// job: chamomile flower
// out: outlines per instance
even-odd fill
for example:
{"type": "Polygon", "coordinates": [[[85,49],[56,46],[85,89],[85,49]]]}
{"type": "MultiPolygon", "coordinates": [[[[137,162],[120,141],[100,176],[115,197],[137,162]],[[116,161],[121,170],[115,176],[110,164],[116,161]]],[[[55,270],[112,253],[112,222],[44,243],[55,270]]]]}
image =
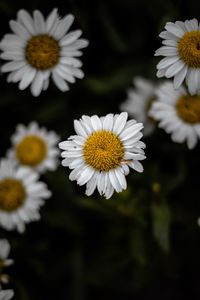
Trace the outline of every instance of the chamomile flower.
{"type": "Polygon", "coordinates": [[[21,234],[25,229],[25,224],[30,222],[35,221],[40,219],[39,209],[44,203],[44,199],[50,198],[51,193],[48,189],[45,183],[38,181],[39,175],[33,171],[29,168],[23,167],[19,167],[11,160],[6,159],[2,159],[0,163],[0,226],[8,230],[17,229],[21,234]]]}
{"type": "Polygon", "coordinates": [[[127,185],[125,177],[129,172],[129,167],[139,172],[143,172],[143,165],[138,161],[145,159],[143,148],[145,148],[145,144],[140,140],[143,135],[140,130],[144,127],[142,123],[138,123],[134,120],[127,121],[128,114],[123,112],[118,115],[108,114],[104,117],[99,117],[96,115],[90,117],[85,115],[79,120],[74,120],[74,127],[76,135],[70,136],[67,141],[59,142],[59,147],[64,150],[61,154],[63,158],[62,165],[68,167],[72,170],[69,176],[70,180],[77,180],[78,185],[82,185],[86,184],[86,195],[90,196],[94,191],[97,188],[100,194],[105,196],[108,200],[113,194],[114,190],[120,192],[126,189],[127,185]]]}
{"type": "Polygon", "coordinates": [[[155,102],[153,103],[149,113],[150,116],[159,121],[159,127],[163,128],[166,132],[170,134],[173,141],[178,143],[182,143],[186,141],[188,148],[190,149],[194,148],[197,143],[200,136],[200,95],[194,95],[192,96],[188,94],[183,86],[179,87],[178,89],[174,90],[173,83],[169,81],[162,84],[161,85],[156,92],[157,98],[155,102]]]}
{"type": "Polygon", "coordinates": [[[6,34],[3,38],[0,44],[0,48],[3,52],[0,58],[10,61],[1,67],[2,72],[10,72],[7,79],[8,82],[19,82],[19,89],[24,90],[31,84],[31,93],[35,96],[39,96],[42,90],[47,90],[51,76],[57,88],[64,92],[70,89],[68,83],[74,83],[76,78],[83,78],[84,74],[80,68],[82,64],[78,57],[82,55],[81,49],[88,45],[88,41],[84,39],[79,39],[82,33],[81,29],[68,32],[74,20],[74,15],[68,14],[64,18],[60,18],[55,7],[45,20],[41,12],[36,9],[33,13],[33,17],[25,10],[19,10],[16,21],[12,20],[9,23],[10,27],[13,32],[12,34],[6,34]]]}
{"type": "Polygon", "coordinates": [[[166,23],[165,28],[166,30],[160,33],[160,37],[163,38],[163,46],[156,51],[155,56],[164,56],[164,58],[158,63],[157,68],[158,69],[157,76],[162,77],[164,76],[168,78],[174,77],[174,87],[175,89],[179,88],[185,79],[190,93],[192,95],[196,94],[200,89],[200,26],[196,18],[191,20],[186,20],[185,22],[179,21],[174,22],[176,23],[168,22],[166,23]]]}
{"type": "Polygon", "coordinates": [[[32,122],[26,127],[23,125],[18,125],[16,129],[16,133],[11,137],[11,139],[13,146],[8,152],[8,157],[14,160],[19,164],[23,166],[27,166],[31,168],[40,173],[44,173],[47,169],[52,171],[55,170],[58,164],[58,159],[59,151],[57,147],[59,140],[59,136],[53,131],[47,131],[46,128],[40,128],[36,122],[32,122]]]}
{"type": "Polygon", "coordinates": [[[144,126],[144,136],[151,134],[155,127],[155,123],[152,119],[148,117],[148,112],[151,106],[151,105],[155,98],[155,89],[156,85],[151,81],[141,77],[135,77],[133,81],[134,87],[136,88],[132,88],[128,89],[128,96],[126,101],[122,103],[120,107],[122,111],[127,111],[130,116],[134,118],[139,122],[142,122],[144,126]]]}
{"type": "Polygon", "coordinates": [[[9,289],[7,290],[0,290],[0,300],[10,300],[14,295],[14,294],[13,290],[9,289]]]}

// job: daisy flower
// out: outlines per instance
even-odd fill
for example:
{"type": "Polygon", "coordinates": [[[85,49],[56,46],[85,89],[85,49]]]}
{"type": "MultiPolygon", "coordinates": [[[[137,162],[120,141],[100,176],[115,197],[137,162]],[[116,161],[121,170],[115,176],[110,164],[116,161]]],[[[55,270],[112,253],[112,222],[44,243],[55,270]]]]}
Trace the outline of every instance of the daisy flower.
{"type": "Polygon", "coordinates": [[[178,21],[174,23],[170,22],[166,23],[165,28],[166,30],[160,33],[160,37],[163,38],[163,46],[156,51],[155,56],[164,56],[164,58],[158,63],[157,68],[158,69],[157,76],[162,77],[164,76],[168,78],[174,77],[174,87],[175,89],[179,88],[185,79],[190,93],[192,95],[196,94],[200,89],[200,26],[196,19],[188,20],[184,22],[178,21]]]}
{"type": "Polygon", "coordinates": [[[51,192],[47,188],[46,184],[42,182],[38,181],[39,175],[33,171],[29,168],[23,167],[18,167],[13,161],[6,159],[2,159],[0,163],[0,226],[4,227],[5,229],[10,230],[17,229],[20,233],[24,232],[25,228],[25,224],[40,219],[39,209],[44,203],[44,199],[51,197],[51,192]]]}
{"type": "Polygon", "coordinates": [[[122,111],[127,111],[130,116],[134,118],[138,121],[143,123],[144,125],[144,136],[151,134],[155,127],[155,123],[152,119],[148,117],[148,112],[151,106],[151,105],[155,98],[155,84],[151,81],[141,77],[135,77],[133,81],[133,83],[135,87],[134,89],[132,88],[128,89],[128,97],[124,103],[122,103],[120,107],[122,111]]]}
{"type": "Polygon", "coordinates": [[[58,164],[58,160],[59,150],[57,149],[57,145],[59,141],[59,136],[53,131],[47,131],[46,128],[40,128],[36,122],[32,122],[26,127],[20,124],[16,127],[16,132],[11,138],[12,143],[13,147],[8,151],[8,157],[16,161],[18,164],[29,167],[40,173],[44,173],[47,170],[55,170],[58,164]]]}
{"type": "Polygon", "coordinates": [[[7,290],[0,290],[0,300],[10,300],[14,295],[14,294],[13,290],[9,289],[7,290]]]}
{"type": "Polygon", "coordinates": [[[85,115],[79,120],[74,120],[74,127],[76,135],[70,136],[67,141],[59,142],[59,146],[63,151],[61,155],[64,158],[61,165],[69,167],[72,171],[69,176],[70,180],[77,180],[78,185],[82,185],[86,184],[86,195],[90,196],[94,191],[97,188],[100,194],[105,196],[107,199],[111,197],[114,191],[120,192],[126,189],[127,185],[125,177],[129,172],[129,167],[139,172],[143,172],[143,167],[139,160],[145,159],[143,148],[145,148],[145,144],[140,140],[143,135],[140,130],[144,127],[142,123],[138,123],[134,120],[127,121],[128,114],[123,112],[118,115],[108,114],[104,117],[99,117],[95,115],[91,117],[85,115]]]}
{"type": "Polygon", "coordinates": [[[33,17],[25,10],[19,10],[16,21],[12,20],[8,23],[13,33],[4,36],[0,44],[0,48],[3,52],[0,58],[10,61],[2,66],[2,72],[10,72],[7,78],[7,82],[19,82],[19,89],[24,90],[30,85],[31,93],[35,96],[39,96],[42,90],[46,90],[48,88],[50,76],[51,76],[57,88],[64,92],[70,89],[68,83],[74,83],[76,78],[83,78],[84,75],[80,68],[82,64],[78,57],[82,55],[81,49],[88,45],[88,40],[78,38],[83,34],[81,30],[68,31],[74,20],[74,16],[70,14],[61,19],[58,14],[56,7],[45,20],[41,12],[36,9],[33,13],[33,17]]]}
{"type": "Polygon", "coordinates": [[[192,96],[187,93],[183,86],[175,90],[174,91],[173,83],[169,81],[162,84],[161,85],[156,92],[157,100],[153,103],[149,113],[150,116],[159,121],[159,127],[163,128],[166,132],[170,134],[173,141],[178,143],[182,143],[186,141],[189,149],[194,148],[200,136],[200,95],[196,95],[192,96]]]}

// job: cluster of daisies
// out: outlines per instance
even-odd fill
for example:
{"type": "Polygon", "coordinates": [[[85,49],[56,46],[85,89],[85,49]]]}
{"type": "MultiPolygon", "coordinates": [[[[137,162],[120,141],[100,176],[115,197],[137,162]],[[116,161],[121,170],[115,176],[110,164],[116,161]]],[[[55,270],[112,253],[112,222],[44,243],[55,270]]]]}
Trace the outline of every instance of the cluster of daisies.
{"type": "Polygon", "coordinates": [[[128,99],[122,104],[120,108],[127,111],[131,116],[144,124],[144,135],[150,135],[156,127],[157,124],[166,131],[166,133],[171,134],[171,138],[173,142],[180,143],[186,142],[189,149],[193,149],[196,145],[200,136],[200,26],[197,19],[183,22],[179,21],[174,23],[168,22],[165,26],[165,31],[161,32],[160,36],[163,40],[163,46],[158,49],[155,53],[156,56],[165,56],[157,65],[157,77],[165,77],[168,79],[160,83],[155,83],[140,77],[134,78],[134,88],[128,90],[128,99]],[[173,81],[168,78],[174,77],[173,81]]]}
{"type": "MultiPolygon", "coordinates": [[[[12,147],[7,153],[7,157],[0,160],[0,226],[8,230],[16,229],[20,232],[25,231],[25,224],[40,218],[39,209],[52,194],[44,182],[39,181],[40,174],[48,170],[52,171],[57,168],[59,151],[58,146],[62,151],[62,165],[71,169],[69,180],[76,180],[79,186],[86,185],[86,195],[90,196],[96,190],[108,200],[115,191],[119,193],[127,188],[126,177],[132,169],[138,172],[143,172],[141,161],[145,159],[145,144],[141,139],[143,135],[142,131],[144,128],[144,136],[149,136],[156,128],[156,124],[170,134],[173,141],[179,143],[186,142],[189,149],[194,148],[200,136],[200,26],[197,19],[184,22],[178,21],[174,23],[168,22],[160,36],[163,40],[163,46],[156,51],[155,56],[165,56],[157,65],[157,77],[175,78],[173,81],[168,80],[158,84],[146,79],[139,77],[134,78],[134,88],[129,89],[127,100],[119,106],[122,112],[118,114],[111,113],[101,117],[84,115],[78,120],[74,121],[75,134],[70,136],[66,141],[60,142],[59,136],[53,131],[48,132],[45,128],[40,128],[36,122],[32,122],[28,126],[18,125],[15,134],[11,137],[12,147]],[[128,120],[128,114],[134,119],[128,120]]],[[[17,19],[9,22],[12,33],[6,34],[0,41],[1,59],[8,61],[1,66],[1,71],[8,73],[7,82],[19,83],[19,89],[23,90],[30,86],[30,91],[35,98],[48,88],[51,79],[61,92],[69,90],[69,84],[74,83],[76,78],[82,79],[85,75],[81,69],[82,63],[79,58],[82,54],[81,49],[88,46],[88,40],[81,38],[82,30],[69,31],[74,19],[73,15],[69,14],[62,18],[58,14],[57,8],[53,10],[46,19],[39,10],[35,10],[32,16],[26,11],[22,9],[17,14],[17,19]]],[[[11,264],[13,260],[7,259],[11,247],[6,240],[0,240],[0,281],[5,282],[8,276],[2,273],[4,266],[11,264]]],[[[0,290],[0,299],[9,300],[13,295],[13,290],[0,290]]]]}

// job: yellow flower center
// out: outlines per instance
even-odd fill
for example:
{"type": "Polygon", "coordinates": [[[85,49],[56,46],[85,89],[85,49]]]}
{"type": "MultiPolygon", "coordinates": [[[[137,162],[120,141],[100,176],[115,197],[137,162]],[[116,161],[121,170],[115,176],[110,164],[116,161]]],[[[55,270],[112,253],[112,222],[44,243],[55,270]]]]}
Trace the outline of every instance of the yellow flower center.
{"type": "Polygon", "coordinates": [[[109,131],[105,131],[101,130],[103,131],[97,131],[90,135],[86,141],[83,149],[84,157],[85,160],[87,164],[91,166],[95,169],[99,171],[108,171],[117,167],[120,163],[121,162],[124,155],[124,150],[123,145],[118,136],[113,133],[109,131]]]}
{"type": "Polygon", "coordinates": [[[176,104],[176,109],[178,114],[181,119],[188,123],[192,124],[199,123],[200,121],[200,95],[196,95],[194,96],[183,96],[180,98],[178,100],[176,104]]]}
{"type": "Polygon", "coordinates": [[[22,184],[19,180],[13,179],[5,179],[0,181],[0,210],[7,211],[5,212],[10,212],[14,211],[20,207],[24,202],[25,198],[26,195],[25,190],[22,184]]]}
{"type": "Polygon", "coordinates": [[[40,137],[32,135],[25,137],[16,147],[16,156],[17,158],[21,164],[26,165],[32,167],[36,166],[44,160],[47,154],[47,148],[45,143],[40,137]]]}
{"type": "Polygon", "coordinates": [[[39,70],[45,70],[50,69],[56,65],[58,63],[60,55],[60,48],[58,43],[55,39],[50,36],[46,35],[36,35],[38,36],[33,36],[28,42],[25,51],[25,55],[28,62],[31,65],[35,68],[39,70]]]}
{"type": "Polygon", "coordinates": [[[185,63],[187,65],[192,68],[200,68],[200,30],[195,31],[187,32],[186,32],[180,40],[179,39],[178,46],[178,51],[181,58],[185,63]]]}

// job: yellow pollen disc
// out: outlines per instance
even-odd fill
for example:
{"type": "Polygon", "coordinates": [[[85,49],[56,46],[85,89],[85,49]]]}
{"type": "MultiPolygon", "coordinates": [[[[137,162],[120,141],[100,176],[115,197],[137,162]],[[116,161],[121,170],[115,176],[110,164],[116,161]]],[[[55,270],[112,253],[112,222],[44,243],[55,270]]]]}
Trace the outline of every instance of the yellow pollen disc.
{"type": "Polygon", "coordinates": [[[50,69],[56,65],[58,63],[60,55],[60,48],[58,42],[53,38],[47,35],[36,35],[38,36],[33,36],[28,42],[25,51],[25,55],[28,62],[28,63],[34,67],[39,70],[45,70],[50,69]]]}
{"type": "Polygon", "coordinates": [[[25,190],[22,184],[19,180],[13,179],[5,179],[0,181],[0,210],[7,211],[5,212],[10,212],[14,211],[20,207],[24,202],[25,198],[26,195],[25,190]]]}
{"type": "Polygon", "coordinates": [[[187,32],[186,32],[180,40],[179,39],[178,46],[178,51],[181,58],[185,63],[187,65],[192,68],[200,68],[200,30],[195,31],[187,32]]]}
{"type": "Polygon", "coordinates": [[[26,136],[16,147],[16,156],[20,163],[31,167],[37,166],[40,163],[46,158],[47,154],[47,148],[45,143],[40,137],[32,135],[28,136],[26,136]]]}
{"type": "Polygon", "coordinates": [[[200,96],[197,95],[193,96],[183,96],[177,101],[176,108],[178,114],[180,118],[186,122],[191,124],[200,123],[200,96]]]}
{"type": "Polygon", "coordinates": [[[108,171],[115,168],[119,165],[123,158],[124,154],[124,150],[123,145],[119,138],[113,133],[109,131],[105,131],[101,130],[103,131],[97,131],[90,135],[86,141],[83,148],[84,158],[87,164],[91,166],[95,169],[99,171],[108,171]]]}

